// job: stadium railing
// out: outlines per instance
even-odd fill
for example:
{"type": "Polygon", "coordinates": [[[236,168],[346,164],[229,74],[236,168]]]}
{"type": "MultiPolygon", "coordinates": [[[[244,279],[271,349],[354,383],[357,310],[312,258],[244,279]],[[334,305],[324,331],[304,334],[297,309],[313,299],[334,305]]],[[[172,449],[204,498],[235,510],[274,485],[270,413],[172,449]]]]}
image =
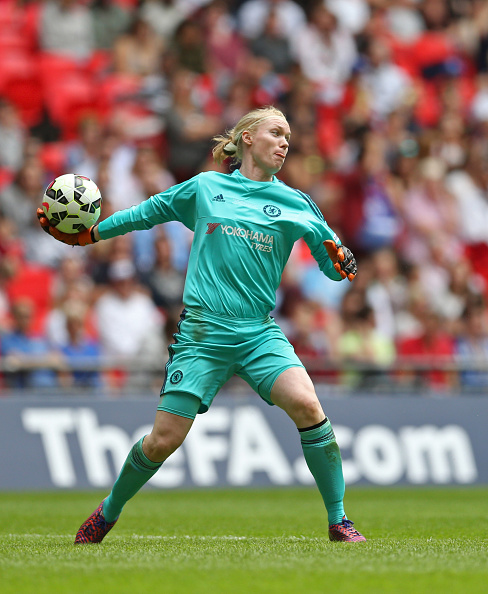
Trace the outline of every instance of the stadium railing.
{"type": "MultiPolygon", "coordinates": [[[[57,356],[15,356],[0,357],[0,396],[7,397],[25,392],[56,395],[77,394],[112,397],[146,393],[150,395],[158,393],[165,377],[165,361],[155,363],[140,357],[80,357],[74,363],[57,356]],[[37,379],[35,374],[40,371],[51,373],[49,381],[37,379]]],[[[443,394],[456,395],[464,393],[488,395],[488,362],[484,360],[461,361],[450,358],[399,358],[390,365],[377,365],[355,362],[334,362],[325,358],[302,357],[302,361],[315,384],[328,387],[333,395],[346,396],[360,393],[378,393],[384,395],[394,395],[408,392],[426,396],[443,394]]],[[[240,393],[245,389],[251,389],[241,380],[235,376],[226,385],[226,393],[240,393]]]]}

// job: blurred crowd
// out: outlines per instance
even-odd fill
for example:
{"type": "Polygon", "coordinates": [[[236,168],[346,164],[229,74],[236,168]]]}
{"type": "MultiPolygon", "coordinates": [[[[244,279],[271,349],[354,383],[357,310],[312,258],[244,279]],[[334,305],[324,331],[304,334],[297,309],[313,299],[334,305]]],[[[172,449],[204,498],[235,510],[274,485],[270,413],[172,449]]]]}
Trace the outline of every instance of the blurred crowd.
{"type": "Polygon", "coordinates": [[[103,197],[102,217],[141,201],[201,171],[217,168],[211,161],[212,136],[234,125],[240,116],[256,106],[272,104],[286,112],[292,131],[290,152],[279,178],[311,196],[333,229],[357,256],[360,271],[354,283],[335,283],[322,276],[304,243],[297,243],[284,274],[273,313],[314,378],[354,389],[428,389],[438,392],[483,390],[488,384],[488,3],[483,0],[118,0],[0,0],[0,387],[9,388],[118,390],[147,384],[146,366],[162,381],[168,346],[179,318],[191,233],[178,222],[123,236],[86,248],[70,248],[54,241],[37,226],[35,211],[50,180],[63,173],[75,172],[96,180],[103,197]]]}

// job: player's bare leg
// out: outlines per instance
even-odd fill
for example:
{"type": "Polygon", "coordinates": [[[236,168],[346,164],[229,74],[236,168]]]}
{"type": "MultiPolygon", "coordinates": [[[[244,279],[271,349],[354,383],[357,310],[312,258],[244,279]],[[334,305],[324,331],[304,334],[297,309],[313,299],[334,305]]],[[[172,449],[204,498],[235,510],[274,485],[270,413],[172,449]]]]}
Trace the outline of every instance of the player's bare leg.
{"type": "Polygon", "coordinates": [[[312,382],[304,368],[294,367],[286,370],[277,378],[271,392],[271,400],[286,412],[295,423],[300,433],[302,447],[305,459],[320,492],[328,513],[329,529],[329,539],[347,542],[354,542],[367,540],[357,530],[353,529],[353,524],[345,515],[343,503],[345,488],[340,451],[330,422],[326,416],[316,395],[312,382]]]}
{"type": "Polygon", "coordinates": [[[188,433],[194,420],[164,411],[157,410],[152,432],[145,436],[143,443],[143,451],[147,458],[154,462],[163,462],[182,444],[188,433]]]}

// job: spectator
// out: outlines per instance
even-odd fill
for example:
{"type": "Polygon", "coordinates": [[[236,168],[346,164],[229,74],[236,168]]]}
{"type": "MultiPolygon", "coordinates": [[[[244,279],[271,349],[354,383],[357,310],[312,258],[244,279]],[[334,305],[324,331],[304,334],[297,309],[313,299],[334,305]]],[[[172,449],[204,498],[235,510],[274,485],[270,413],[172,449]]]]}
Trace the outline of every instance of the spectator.
{"type": "Polygon", "coordinates": [[[93,0],[90,6],[94,31],[95,48],[110,51],[112,48],[116,39],[128,28],[131,17],[130,13],[116,0],[93,0]]]}
{"type": "Polygon", "coordinates": [[[464,168],[455,170],[446,177],[446,185],[456,198],[459,210],[459,221],[461,237],[468,245],[481,243],[486,245],[488,241],[488,172],[486,165],[488,153],[483,143],[473,143],[469,149],[467,162],[464,168]]]}
{"type": "Polygon", "coordinates": [[[25,130],[18,113],[14,105],[0,97],[0,137],[2,140],[0,144],[0,169],[5,168],[14,173],[20,169],[23,162],[23,158],[25,135],[25,130]]]}
{"type": "Polygon", "coordinates": [[[61,261],[58,273],[53,280],[53,307],[49,312],[46,319],[46,333],[50,343],[59,348],[69,343],[69,336],[67,330],[67,313],[69,304],[73,305],[77,310],[83,309],[85,312],[84,319],[87,323],[85,330],[87,335],[93,338],[97,335],[97,331],[92,309],[93,302],[96,296],[93,279],[86,272],[85,263],[81,258],[70,256],[61,261]]]}
{"type": "Polygon", "coordinates": [[[362,31],[366,25],[370,16],[370,11],[369,2],[366,0],[324,0],[328,10],[336,16],[341,27],[356,35],[362,31]]]}
{"type": "Polygon", "coordinates": [[[288,337],[298,356],[304,358],[308,364],[307,366],[314,366],[314,361],[325,356],[332,350],[330,346],[324,325],[326,314],[319,304],[301,297],[295,300],[291,305],[290,309],[287,313],[289,318],[289,324],[287,333],[288,337]]]}
{"type": "Polygon", "coordinates": [[[392,340],[396,338],[399,328],[398,316],[407,306],[407,285],[405,277],[402,273],[400,263],[396,251],[391,248],[382,248],[372,254],[373,269],[372,282],[368,284],[366,291],[366,299],[374,314],[376,328],[380,334],[392,340]]]}
{"type": "Polygon", "coordinates": [[[278,17],[276,9],[272,9],[267,16],[263,31],[250,42],[249,46],[254,55],[267,59],[270,63],[274,72],[282,74],[289,72],[292,65],[292,59],[289,40],[280,29],[278,17]]]}
{"type": "Polygon", "coordinates": [[[488,172],[486,166],[487,153],[485,144],[473,142],[469,148],[466,166],[462,169],[455,170],[446,177],[446,186],[455,197],[458,206],[459,216],[459,229],[461,240],[466,244],[468,256],[473,263],[473,270],[488,281],[488,172]]]}
{"type": "Polygon", "coordinates": [[[104,132],[100,141],[99,154],[99,167],[96,179],[100,178],[102,182],[102,194],[104,202],[103,214],[107,215],[107,199],[110,203],[110,207],[114,209],[124,208],[132,203],[123,202],[126,197],[123,190],[129,183],[137,153],[137,148],[133,142],[131,142],[123,132],[115,126],[110,126],[104,132]]]}
{"type": "Polygon", "coordinates": [[[411,101],[413,94],[413,85],[407,73],[392,62],[390,49],[384,40],[372,38],[368,40],[367,55],[368,60],[360,75],[360,86],[369,98],[369,105],[372,121],[383,120],[394,111],[411,101]]]}
{"type": "Polygon", "coordinates": [[[189,19],[182,21],[176,30],[171,45],[171,51],[175,60],[175,64],[177,68],[184,69],[197,74],[202,74],[208,71],[208,61],[203,26],[195,20],[189,19]]]}
{"type": "Polygon", "coordinates": [[[446,165],[449,171],[463,167],[466,161],[468,145],[467,147],[466,128],[463,117],[459,113],[453,112],[447,112],[440,119],[438,132],[433,140],[431,144],[431,154],[441,159],[446,165]]]}
{"type": "Polygon", "coordinates": [[[294,187],[299,187],[304,192],[310,195],[317,204],[325,216],[328,211],[327,202],[332,199],[331,195],[334,191],[326,176],[326,171],[328,163],[322,154],[318,145],[318,140],[314,128],[298,128],[294,133],[293,146],[290,150],[286,163],[283,169],[283,174],[288,184],[294,187]]]}
{"type": "Polygon", "coordinates": [[[174,177],[169,170],[165,168],[158,153],[155,148],[150,145],[146,145],[140,144],[135,150],[134,161],[130,170],[126,175],[124,185],[117,188],[115,204],[116,208],[126,208],[138,204],[144,200],[149,196],[161,191],[160,188],[166,189],[175,183],[174,177]]]}
{"type": "Polygon", "coordinates": [[[343,101],[346,86],[358,56],[357,51],[352,35],[347,31],[339,28],[336,17],[328,10],[321,0],[315,3],[310,13],[307,26],[300,29],[295,29],[292,44],[293,54],[305,76],[317,85],[319,102],[326,105],[338,105],[343,101]]]}
{"type": "Polygon", "coordinates": [[[444,318],[448,325],[446,326],[454,336],[459,333],[459,325],[463,323],[463,313],[472,301],[477,302],[486,292],[486,284],[482,277],[473,272],[473,264],[468,258],[464,257],[461,259],[453,262],[447,266],[448,278],[448,285],[445,290],[436,292],[432,299],[433,306],[444,318]]]}
{"type": "Polygon", "coordinates": [[[44,171],[40,160],[36,158],[32,158],[23,162],[22,166],[13,180],[12,183],[0,191],[0,208],[16,225],[19,230],[23,230],[27,227],[32,226],[37,228],[36,218],[33,214],[33,210],[43,194],[45,187],[44,171]]]}
{"type": "Polygon", "coordinates": [[[50,368],[58,369],[62,366],[58,355],[51,350],[47,342],[43,336],[37,336],[32,333],[34,310],[32,302],[27,299],[20,299],[12,305],[12,313],[13,325],[11,331],[4,332],[0,337],[0,351],[4,359],[5,369],[5,380],[8,387],[14,389],[53,389],[57,383],[56,372],[50,368]]]}
{"type": "Polygon", "coordinates": [[[342,380],[351,387],[366,389],[378,389],[382,382],[385,383],[385,375],[381,372],[382,368],[391,366],[395,359],[395,347],[392,339],[378,332],[375,328],[374,313],[371,307],[365,305],[355,313],[353,317],[348,320],[348,327],[339,338],[338,351],[341,360],[346,363],[346,367],[360,365],[360,371],[346,371],[342,380]]]}
{"type": "Polygon", "coordinates": [[[134,75],[141,78],[156,74],[159,70],[161,66],[164,44],[163,40],[159,37],[151,25],[139,17],[136,17],[131,23],[128,31],[117,38],[113,47],[113,59],[114,69],[116,73],[134,75]]]}
{"type": "Polygon", "coordinates": [[[387,31],[390,37],[399,42],[400,47],[405,44],[406,48],[415,41],[425,29],[424,21],[420,13],[416,2],[404,2],[403,0],[385,3],[385,20],[387,24],[387,31]]]}
{"type": "Polygon", "coordinates": [[[184,19],[187,14],[187,10],[182,7],[181,3],[177,0],[142,0],[139,10],[139,15],[147,24],[154,28],[156,32],[164,41],[167,46],[178,26],[184,19]]]}
{"type": "Polygon", "coordinates": [[[434,246],[443,246],[445,257],[450,259],[459,258],[462,248],[459,238],[460,234],[458,205],[444,184],[446,169],[444,162],[434,157],[430,157],[421,161],[419,165],[420,178],[417,184],[406,192],[403,198],[401,207],[405,223],[405,229],[402,239],[401,253],[410,262],[414,263],[427,262],[431,257],[434,246]]]}
{"type": "Polygon", "coordinates": [[[488,360],[488,323],[486,305],[483,299],[477,299],[468,304],[464,310],[462,317],[463,326],[460,335],[456,338],[455,348],[458,362],[465,370],[460,373],[460,383],[463,390],[470,390],[482,388],[484,391],[488,385],[488,372],[483,370],[487,368],[488,360]]]}
{"type": "Polygon", "coordinates": [[[246,57],[248,51],[242,38],[236,29],[234,21],[229,12],[228,2],[224,0],[213,0],[205,9],[203,16],[203,28],[206,46],[205,50],[208,57],[209,71],[212,77],[223,78],[223,84],[228,84],[228,80],[238,69],[241,63],[246,57]]]}
{"type": "Polygon", "coordinates": [[[488,121],[488,76],[486,73],[482,73],[477,77],[475,94],[471,106],[471,115],[474,120],[478,122],[484,123],[488,121]]]}
{"type": "Polygon", "coordinates": [[[136,269],[130,260],[120,260],[113,263],[109,269],[110,288],[98,301],[95,306],[102,350],[103,354],[107,356],[129,358],[137,356],[145,341],[154,333],[160,332],[162,321],[161,317],[151,299],[144,293],[139,290],[135,282],[136,269]]]}
{"type": "Polygon", "coordinates": [[[160,235],[155,242],[155,251],[156,253],[154,267],[143,277],[143,281],[150,289],[152,298],[156,306],[162,308],[167,312],[174,316],[176,310],[181,310],[183,306],[183,290],[185,279],[185,274],[175,269],[172,263],[172,257],[171,253],[172,249],[171,243],[165,235],[160,235]]]}
{"type": "Polygon", "coordinates": [[[414,372],[404,372],[400,377],[402,383],[409,383],[411,387],[428,388],[437,391],[447,391],[456,385],[457,380],[455,372],[445,368],[454,363],[455,347],[453,338],[444,330],[443,319],[424,302],[424,306],[418,311],[419,319],[422,329],[420,334],[413,337],[400,339],[397,345],[397,353],[401,365],[409,366],[413,364],[414,372]]]}
{"type": "Polygon", "coordinates": [[[96,368],[100,360],[100,344],[86,333],[88,309],[81,301],[66,301],[64,305],[65,321],[67,341],[59,350],[64,357],[65,366],[70,370],[60,374],[60,383],[64,389],[81,388],[101,388],[101,375],[96,368]]]}
{"type": "Polygon", "coordinates": [[[101,157],[101,150],[103,135],[103,131],[100,123],[98,119],[93,117],[87,117],[80,120],[78,137],[68,145],[66,159],[66,170],[70,171],[74,171],[92,179],[97,181],[97,174],[101,157]]]}
{"type": "Polygon", "coordinates": [[[343,218],[340,225],[345,236],[344,240],[359,250],[367,252],[384,247],[394,246],[400,235],[402,222],[398,201],[398,194],[394,192],[390,182],[386,159],[386,144],[382,135],[375,132],[365,134],[358,159],[358,164],[354,170],[344,176],[342,185],[344,205],[342,208],[343,218]]]}
{"type": "Polygon", "coordinates": [[[67,56],[82,61],[88,60],[95,48],[95,34],[93,21],[88,7],[80,0],[49,0],[41,5],[40,24],[40,45],[43,50],[67,56]]]}
{"type": "Polygon", "coordinates": [[[210,151],[211,145],[211,137],[218,132],[220,123],[218,117],[205,113],[205,106],[202,101],[203,96],[198,94],[198,80],[196,74],[186,70],[177,70],[174,74],[172,80],[173,105],[169,110],[166,117],[166,131],[169,151],[168,158],[168,165],[178,182],[188,179],[198,171],[210,151]]]}
{"type": "Polygon", "coordinates": [[[295,2],[291,0],[249,0],[241,6],[238,12],[238,23],[239,29],[246,38],[252,39],[258,37],[264,30],[267,19],[271,11],[275,12],[278,23],[280,34],[290,40],[295,36],[306,23],[305,11],[295,2]]]}
{"type": "Polygon", "coordinates": [[[96,291],[99,295],[104,294],[106,287],[110,283],[109,272],[112,265],[120,260],[133,260],[133,238],[127,234],[112,239],[108,242],[108,246],[98,244],[94,246],[89,263],[89,268],[90,274],[97,286],[96,291]]]}

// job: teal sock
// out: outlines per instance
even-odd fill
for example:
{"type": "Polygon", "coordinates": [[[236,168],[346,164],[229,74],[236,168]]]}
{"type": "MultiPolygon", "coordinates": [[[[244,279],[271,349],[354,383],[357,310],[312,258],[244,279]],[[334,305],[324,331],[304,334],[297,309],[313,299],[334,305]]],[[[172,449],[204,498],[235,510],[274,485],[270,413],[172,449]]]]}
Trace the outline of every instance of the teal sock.
{"type": "Polygon", "coordinates": [[[343,476],[341,455],[330,422],[327,418],[318,425],[304,429],[299,429],[304,457],[317,485],[327,510],[329,524],[341,523],[345,514],[344,510],[343,501],[345,490],[345,484],[343,476]]]}
{"type": "Polygon", "coordinates": [[[161,467],[162,463],[153,462],[146,457],[142,449],[143,437],[134,445],[128,455],[120,473],[114,484],[111,492],[105,500],[103,504],[103,516],[107,522],[112,522],[118,518],[126,502],[136,494],[140,489],[157,471],[161,467]]]}

